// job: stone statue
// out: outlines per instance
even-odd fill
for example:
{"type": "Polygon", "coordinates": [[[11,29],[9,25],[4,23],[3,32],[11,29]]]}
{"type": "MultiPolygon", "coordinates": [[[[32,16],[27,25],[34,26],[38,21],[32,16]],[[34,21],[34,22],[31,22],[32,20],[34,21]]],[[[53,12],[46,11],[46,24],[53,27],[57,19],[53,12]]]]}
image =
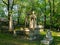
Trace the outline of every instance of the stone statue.
{"type": "Polygon", "coordinates": [[[36,28],[36,16],[34,12],[34,10],[30,16],[30,21],[29,28],[32,29],[36,28]]]}
{"type": "Polygon", "coordinates": [[[46,36],[47,41],[48,40],[52,40],[52,35],[50,31],[51,30],[48,30],[46,36]]]}
{"type": "Polygon", "coordinates": [[[29,33],[30,39],[28,40],[33,40],[37,38],[34,36],[35,34],[36,22],[36,16],[34,10],[30,16],[30,20],[29,21],[31,22],[29,22],[30,34],[29,33]]]}

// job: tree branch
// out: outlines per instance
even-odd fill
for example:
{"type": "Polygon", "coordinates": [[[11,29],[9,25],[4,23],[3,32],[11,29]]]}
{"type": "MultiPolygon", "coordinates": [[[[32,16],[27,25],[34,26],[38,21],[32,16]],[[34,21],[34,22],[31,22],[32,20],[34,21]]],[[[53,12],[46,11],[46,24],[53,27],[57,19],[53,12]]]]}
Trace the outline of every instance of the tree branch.
{"type": "Polygon", "coordinates": [[[9,5],[4,1],[2,0],[4,4],[9,5]]]}
{"type": "Polygon", "coordinates": [[[13,0],[11,9],[13,9],[14,1],[15,0],[13,0]]]}

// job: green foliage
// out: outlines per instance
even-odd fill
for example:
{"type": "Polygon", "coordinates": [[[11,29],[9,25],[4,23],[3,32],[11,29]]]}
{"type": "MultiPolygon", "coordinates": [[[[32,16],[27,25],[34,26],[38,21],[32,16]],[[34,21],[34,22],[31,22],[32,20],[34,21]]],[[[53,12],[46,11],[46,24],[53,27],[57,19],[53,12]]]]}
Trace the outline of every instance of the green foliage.
{"type": "Polygon", "coordinates": [[[20,24],[25,24],[25,16],[26,16],[23,12],[20,16],[20,24]]]}
{"type": "MultiPolygon", "coordinates": [[[[18,9],[17,12],[12,11],[15,13],[13,14],[14,18],[13,16],[13,21],[15,18],[16,20],[19,15],[20,21],[19,19],[20,23],[24,24],[23,23],[25,22],[25,18],[27,14],[30,14],[32,9],[35,11],[37,18],[37,22],[43,24],[44,22],[44,15],[46,15],[46,24],[49,25],[50,25],[50,9],[49,1],[47,0],[14,0],[14,5],[18,5],[18,9]],[[14,14],[15,14],[18,13],[16,17],[16,15],[14,16],[14,14]],[[46,12],[45,10],[46,7],[46,12]]],[[[60,1],[58,0],[54,0],[54,5],[53,4],[53,0],[51,0],[51,10],[53,14],[51,14],[53,16],[51,17],[52,19],[53,24],[51,25],[58,26],[60,25],[60,1]],[[54,13],[53,13],[53,9],[54,9],[54,13]],[[54,6],[54,8],[52,7],[54,6]],[[59,20],[58,21],[58,19],[59,19],[59,20]]],[[[0,15],[2,15],[3,18],[4,14],[3,12],[2,14],[3,11],[4,10],[0,9],[0,15]]],[[[6,7],[6,5],[2,3],[1,2],[0,7],[6,7]]],[[[7,4],[7,0],[3,0],[6,2],[7,4]]],[[[0,17],[1,17],[2,16],[0,16],[0,17]]]]}

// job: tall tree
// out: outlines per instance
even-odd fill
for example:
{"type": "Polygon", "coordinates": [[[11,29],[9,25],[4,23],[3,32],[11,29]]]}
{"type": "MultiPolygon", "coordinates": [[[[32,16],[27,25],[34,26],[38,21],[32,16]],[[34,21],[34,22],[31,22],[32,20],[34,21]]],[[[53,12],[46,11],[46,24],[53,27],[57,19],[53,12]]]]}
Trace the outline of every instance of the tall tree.
{"type": "Polygon", "coordinates": [[[51,0],[49,0],[50,12],[50,31],[52,28],[52,11],[51,8],[52,10],[51,4],[51,0]]]}
{"type": "Polygon", "coordinates": [[[44,29],[45,31],[46,23],[46,0],[45,1],[45,9],[44,20],[44,29]]]}
{"type": "Polygon", "coordinates": [[[12,17],[12,11],[14,3],[14,0],[7,0],[7,4],[4,0],[2,0],[4,4],[6,4],[8,12],[8,16],[9,26],[9,31],[12,31],[13,27],[13,25],[12,22],[13,24],[12,17]]]}

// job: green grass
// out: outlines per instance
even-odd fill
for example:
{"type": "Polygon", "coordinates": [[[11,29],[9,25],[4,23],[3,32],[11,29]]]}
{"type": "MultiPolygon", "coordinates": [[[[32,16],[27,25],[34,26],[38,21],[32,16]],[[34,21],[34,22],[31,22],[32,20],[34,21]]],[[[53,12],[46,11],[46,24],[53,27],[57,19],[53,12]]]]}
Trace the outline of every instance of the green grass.
{"type": "MultiPolygon", "coordinates": [[[[51,31],[53,39],[53,43],[50,45],[60,45],[60,32],[55,32],[57,31],[53,32],[55,31],[51,31]]],[[[45,36],[46,35],[46,31],[44,32],[45,31],[41,32],[40,33],[40,34],[45,36]]]]}
{"type": "MultiPolygon", "coordinates": [[[[24,39],[22,39],[18,37],[14,38],[16,37],[13,37],[13,35],[9,34],[0,33],[0,45],[43,45],[39,42],[42,40],[33,41],[31,41],[24,39]]],[[[60,34],[60,31],[59,33],[57,32],[53,32],[52,30],[52,35],[54,39],[52,44],[50,45],[60,45],[60,36],[56,36],[59,34],[60,34]]],[[[45,34],[47,33],[45,32],[41,32],[40,35],[41,33],[41,38],[43,39],[45,34]]]]}
{"type": "Polygon", "coordinates": [[[18,38],[14,38],[12,35],[8,34],[1,34],[0,32],[0,45],[37,45],[39,43],[36,41],[30,41],[25,39],[21,39],[17,37],[18,38]]]}

